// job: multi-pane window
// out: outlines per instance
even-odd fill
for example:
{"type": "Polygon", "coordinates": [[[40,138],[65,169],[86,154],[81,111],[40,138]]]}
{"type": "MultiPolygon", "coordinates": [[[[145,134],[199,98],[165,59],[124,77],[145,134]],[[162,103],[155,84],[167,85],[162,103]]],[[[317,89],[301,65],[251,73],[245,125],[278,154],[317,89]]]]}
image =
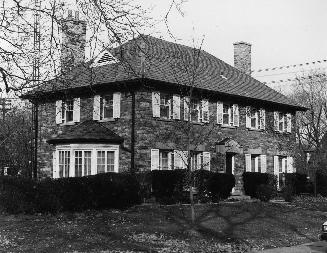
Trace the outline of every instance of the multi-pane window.
{"type": "Polygon", "coordinates": [[[160,117],[169,119],[171,117],[172,113],[172,98],[171,96],[167,94],[162,94],[161,92],[160,97],[160,117]]]}
{"type": "Polygon", "coordinates": [[[74,104],[74,100],[72,99],[67,99],[69,100],[62,101],[62,109],[61,114],[62,112],[62,123],[73,122],[74,104]]]}
{"type": "Polygon", "coordinates": [[[201,112],[200,107],[199,100],[195,99],[192,99],[190,103],[190,115],[191,121],[196,122],[198,122],[201,117],[201,112]]]}
{"type": "Polygon", "coordinates": [[[285,126],[286,126],[285,122],[286,118],[285,114],[280,112],[278,115],[278,130],[282,132],[285,130],[285,126]]]}
{"type": "Polygon", "coordinates": [[[58,163],[59,171],[59,177],[69,177],[70,171],[70,151],[59,151],[59,159],[58,163]]]}
{"type": "Polygon", "coordinates": [[[160,150],[159,153],[159,169],[162,170],[168,170],[173,169],[174,159],[174,153],[172,151],[166,150],[160,150]]]}
{"type": "Polygon", "coordinates": [[[278,188],[281,189],[284,185],[285,187],[285,174],[287,171],[287,157],[285,156],[279,156],[278,159],[279,174],[278,177],[278,188]]]}
{"type": "Polygon", "coordinates": [[[223,104],[223,125],[233,125],[233,110],[232,105],[228,104],[223,104]]]}
{"type": "Polygon", "coordinates": [[[256,129],[260,128],[259,127],[258,120],[258,110],[255,108],[251,108],[249,118],[250,116],[250,127],[256,129]]]}
{"type": "Polygon", "coordinates": [[[251,172],[261,172],[261,169],[259,165],[259,155],[251,155],[251,172]]]}
{"type": "Polygon", "coordinates": [[[115,152],[113,151],[106,151],[100,150],[102,151],[97,151],[97,173],[114,172],[115,170],[115,152]]]}
{"type": "Polygon", "coordinates": [[[107,94],[109,95],[101,96],[100,99],[100,120],[113,118],[113,94],[107,94]]]}
{"type": "Polygon", "coordinates": [[[191,168],[192,172],[193,170],[202,169],[203,167],[203,152],[191,152],[191,168]]]}
{"type": "Polygon", "coordinates": [[[75,154],[75,176],[78,177],[82,176],[91,175],[91,151],[82,151],[76,150],[74,156],[75,154]]]}

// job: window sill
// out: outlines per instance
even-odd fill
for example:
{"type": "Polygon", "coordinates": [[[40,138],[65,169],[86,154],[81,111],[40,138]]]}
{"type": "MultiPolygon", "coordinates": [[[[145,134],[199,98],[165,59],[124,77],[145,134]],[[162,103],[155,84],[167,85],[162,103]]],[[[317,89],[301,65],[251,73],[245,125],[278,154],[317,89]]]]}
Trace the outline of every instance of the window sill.
{"type": "Polygon", "coordinates": [[[234,126],[223,124],[218,124],[222,127],[220,128],[227,128],[234,129],[238,127],[234,126]]]}
{"type": "Polygon", "coordinates": [[[99,122],[112,122],[116,121],[116,118],[105,118],[107,119],[97,120],[99,122]]]}
{"type": "Polygon", "coordinates": [[[68,122],[59,124],[57,125],[64,126],[71,126],[76,124],[78,122],[68,122]]]}

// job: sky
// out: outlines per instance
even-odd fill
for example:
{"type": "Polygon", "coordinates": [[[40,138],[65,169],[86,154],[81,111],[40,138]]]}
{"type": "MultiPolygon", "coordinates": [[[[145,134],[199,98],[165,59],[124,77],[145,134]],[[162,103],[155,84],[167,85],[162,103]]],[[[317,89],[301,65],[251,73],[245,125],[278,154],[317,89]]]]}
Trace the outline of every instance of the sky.
{"type": "MultiPolygon", "coordinates": [[[[317,60],[327,59],[327,31],[326,27],[327,21],[327,0],[200,0],[188,0],[181,5],[182,15],[173,7],[168,16],[168,24],[171,31],[181,44],[190,45],[199,45],[203,38],[202,48],[206,51],[228,63],[233,65],[233,42],[244,41],[252,44],[252,69],[255,70],[310,62],[312,64],[280,71],[254,72],[253,76],[262,81],[270,82],[276,80],[294,78],[296,74],[318,68],[325,70],[327,64],[317,64],[317,60]]],[[[150,10],[149,15],[156,20],[163,19],[169,9],[171,1],[139,0],[138,2],[141,6],[150,10]]],[[[154,27],[144,32],[171,40],[164,22],[158,22],[154,27]]]]}

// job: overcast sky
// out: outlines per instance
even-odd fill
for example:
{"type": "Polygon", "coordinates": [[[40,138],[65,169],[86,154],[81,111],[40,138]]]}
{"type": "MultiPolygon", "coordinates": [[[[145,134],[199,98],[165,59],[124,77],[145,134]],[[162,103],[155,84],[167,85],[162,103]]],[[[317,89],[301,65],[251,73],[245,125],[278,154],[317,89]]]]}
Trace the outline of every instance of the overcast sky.
{"type": "MultiPolygon", "coordinates": [[[[297,64],[327,59],[327,0],[321,0],[196,0],[188,0],[181,6],[184,17],[174,8],[168,16],[169,26],[174,36],[180,39],[180,43],[192,46],[194,40],[199,43],[204,36],[203,49],[228,63],[233,64],[233,42],[244,41],[252,44],[252,69],[257,70],[262,68],[297,64]]],[[[138,2],[145,8],[151,8],[150,16],[156,19],[163,18],[169,9],[170,1],[139,0],[138,2]]],[[[149,33],[171,40],[163,23],[158,23],[149,33]]],[[[274,76],[257,78],[263,80],[284,79],[295,76],[295,73],[279,75],[280,72],[266,72],[265,75],[272,74],[274,76]]],[[[297,68],[296,71],[309,68],[326,67],[326,64],[312,64],[308,66],[297,68]]],[[[264,75],[254,73],[254,76],[264,75]]]]}

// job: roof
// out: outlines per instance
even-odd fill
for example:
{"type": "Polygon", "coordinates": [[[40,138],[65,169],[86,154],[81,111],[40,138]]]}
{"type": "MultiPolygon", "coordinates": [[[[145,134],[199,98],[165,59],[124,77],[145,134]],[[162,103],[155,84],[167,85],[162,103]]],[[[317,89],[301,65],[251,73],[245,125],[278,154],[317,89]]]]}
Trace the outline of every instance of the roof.
{"type": "Polygon", "coordinates": [[[34,92],[46,93],[71,88],[83,87],[96,84],[110,85],[114,83],[139,79],[144,78],[151,80],[156,80],[179,85],[192,86],[201,89],[207,90],[239,97],[259,100],[289,106],[297,110],[305,110],[306,108],[292,102],[289,98],[267,86],[254,78],[238,70],[232,66],[204,51],[160,39],[147,35],[141,35],[135,38],[118,47],[110,49],[110,52],[119,59],[119,62],[92,68],[90,66],[92,62],[79,66],[72,70],[65,78],[63,82],[57,78],[45,84],[33,91],[34,92]]]}
{"type": "Polygon", "coordinates": [[[93,120],[88,120],[73,126],[68,127],[60,134],[47,140],[48,144],[72,143],[114,143],[119,144],[123,142],[123,138],[118,135],[108,128],[101,123],[93,120]]]}

